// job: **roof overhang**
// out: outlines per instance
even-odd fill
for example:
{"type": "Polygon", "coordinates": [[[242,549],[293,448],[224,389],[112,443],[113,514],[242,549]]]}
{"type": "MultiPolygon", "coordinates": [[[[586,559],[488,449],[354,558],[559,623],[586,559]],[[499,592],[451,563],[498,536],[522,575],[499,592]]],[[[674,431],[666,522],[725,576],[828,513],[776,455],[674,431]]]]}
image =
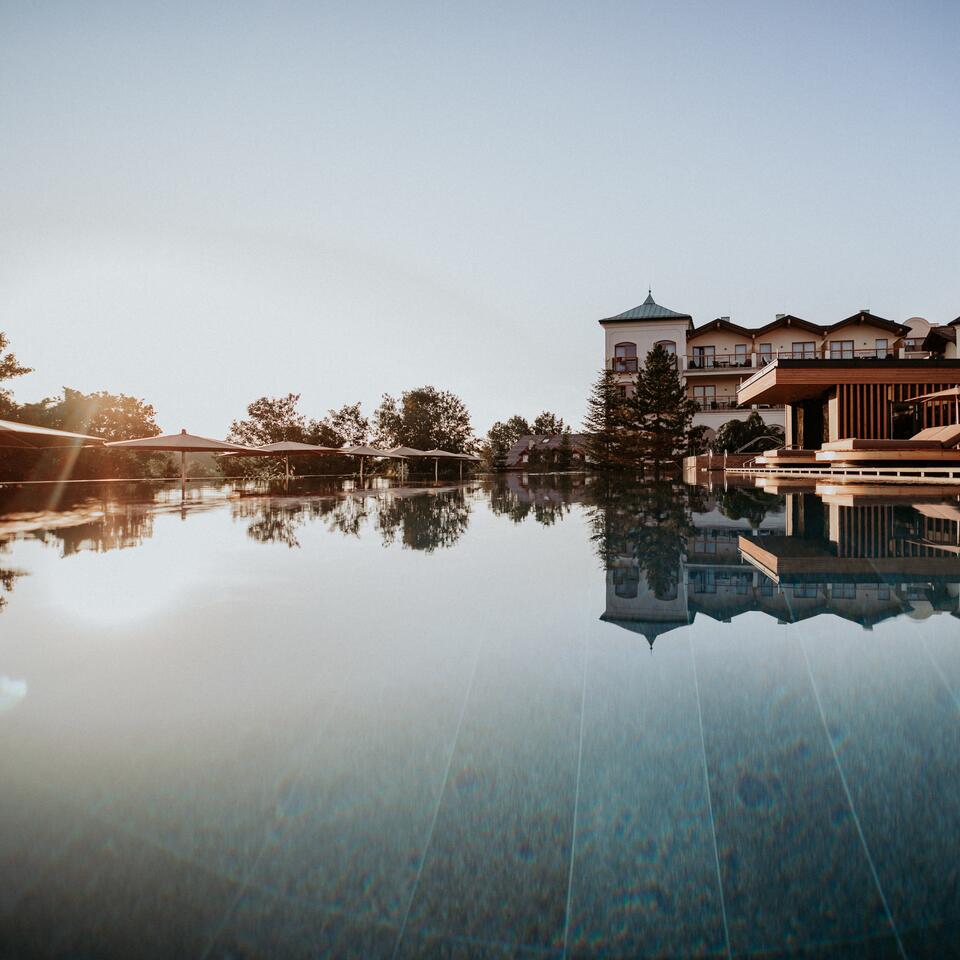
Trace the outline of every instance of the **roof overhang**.
{"type": "Polygon", "coordinates": [[[934,360],[930,359],[900,360],[855,359],[851,360],[798,360],[778,358],[764,367],[740,385],[737,392],[738,404],[767,403],[792,403],[820,398],[833,387],[842,384],[877,384],[890,385],[903,384],[960,383],[960,360],[934,360]]]}

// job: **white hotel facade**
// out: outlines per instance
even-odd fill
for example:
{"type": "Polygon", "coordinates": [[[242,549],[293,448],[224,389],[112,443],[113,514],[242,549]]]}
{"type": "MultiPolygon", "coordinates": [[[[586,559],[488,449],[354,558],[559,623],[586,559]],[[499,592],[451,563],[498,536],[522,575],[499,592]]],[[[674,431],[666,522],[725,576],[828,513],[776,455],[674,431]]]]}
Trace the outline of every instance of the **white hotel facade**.
{"type": "Polygon", "coordinates": [[[745,419],[754,409],[771,425],[785,426],[783,406],[738,406],[736,398],[738,385],[761,367],[779,357],[795,359],[920,358],[931,356],[950,333],[955,335],[960,318],[943,326],[933,326],[926,319],[914,317],[901,324],[873,315],[868,308],[830,325],[817,324],[789,314],[778,314],[774,320],[757,328],[742,327],[723,316],[696,327],[690,315],[657,305],[650,293],[640,306],[600,320],[605,339],[605,366],[617,374],[625,395],[631,393],[637,370],[657,342],[675,355],[690,398],[698,404],[694,422],[714,432],[730,419],[745,419]]]}

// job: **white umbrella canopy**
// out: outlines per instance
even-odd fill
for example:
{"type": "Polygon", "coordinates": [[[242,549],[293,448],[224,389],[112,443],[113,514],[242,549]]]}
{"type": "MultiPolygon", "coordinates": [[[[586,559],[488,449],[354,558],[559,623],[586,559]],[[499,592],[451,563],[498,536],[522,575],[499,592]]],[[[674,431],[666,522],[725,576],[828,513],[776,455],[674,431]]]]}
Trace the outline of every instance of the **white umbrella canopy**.
{"type": "Polygon", "coordinates": [[[389,457],[395,455],[393,451],[383,450],[365,445],[356,445],[358,446],[344,447],[335,452],[346,455],[362,457],[389,457]]]}
{"type": "Polygon", "coordinates": [[[278,441],[254,448],[248,453],[229,454],[226,456],[283,456],[285,467],[285,476],[288,480],[291,476],[289,457],[293,455],[332,455],[341,453],[341,449],[295,441],[278,441]]]}
{"type": "Polygon", "coordinates": [[[85,445],[104,446],[103,438],[16,422],[0,420],[0,447],[32,449],[41,449],[85,445]]]}
{"type": "Polygon", "coordinates": [[[295,441],[280,441],[263,445],[255,448],[267,454],[313,454],[317,455],[328,454],[339,454],[343,452],[340,448],[330,447],[295,441]]]}
{"type": "Polygon", "coordinates": [[[181,452],[236,452],[249,454],[257,449],[236,444],[190,434],[184,429],[180,433],[109,442],[105,446],[113,448],[154,451],[181,452]]]}
{"type": "Polygon", "coordinates": [[[395,457],[404,458],[428,456],[429,455],[426,451],[406,446],[398,446],[389,450],[389,454],[395,457]]]}
{"type": "Polygon", "coordinates": [[[187,452],[242,453],[249,455],[254,448],[190,434],[184,429],[178,434],[163,435],[120,441],[114,441],[104,445],[109,448],[130,449],[136,451],[160,451],[180,453],[181,479],[181,490],[183,495],[185,487],[186,474],[185,467],[185,456],[187,452]]]}

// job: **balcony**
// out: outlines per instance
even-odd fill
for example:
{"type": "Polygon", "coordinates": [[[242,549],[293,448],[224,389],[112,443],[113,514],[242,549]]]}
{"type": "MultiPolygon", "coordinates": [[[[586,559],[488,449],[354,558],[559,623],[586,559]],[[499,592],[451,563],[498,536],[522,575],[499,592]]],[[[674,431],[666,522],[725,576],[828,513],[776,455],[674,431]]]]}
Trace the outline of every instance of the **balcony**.
{"type": "Polygon", "coordinates": [[[615,357],[610,362],[612,371],[616,373],[627,373],[636,374],[638,371],[638,361],[637,357],[629,358],[615,357]]]}
{"type": "Polygon", "coordinates": [[[759,410],[778,409],[783,409],[783,404],[771,404],[741,405],[734,399],[699,399],[691,397],[694,401],[698,412],[706,412],[736,410],[749,411],[753,409],[759,410]]]}
{"type": "Polygon", "coordinates": [[[754,367],[753,355],[733,355],[709,356],[699,355],[686,357],[686,372],[714,372],[720,370],[733,370],[750,369],[754,367]]]}
{"type": "Polygon", "coordinates": [[[738,409],[750,409],[748,408],[741,408],[735,399],[700,399],[692,398],[695,402],[697,410],[702,412],[707,411],[718,411],[738,409]]]}

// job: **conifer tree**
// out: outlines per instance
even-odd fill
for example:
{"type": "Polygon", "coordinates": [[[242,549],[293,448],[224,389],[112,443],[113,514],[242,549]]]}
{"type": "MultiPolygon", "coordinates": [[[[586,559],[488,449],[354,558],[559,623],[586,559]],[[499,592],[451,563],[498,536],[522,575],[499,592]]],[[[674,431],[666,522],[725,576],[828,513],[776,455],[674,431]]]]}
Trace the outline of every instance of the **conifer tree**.
{"type": "Polygon", "coordinates": [[[587,404],[587,412],[584,422],[584,431],[587,437],[587,445],[590,458],[595,466],[602,468],[610,468],[622,465],[625,425],[625,402],[615,372],[603,369],[593,385],[587,404]]]}
{"type": "Polygon", "coordinates": [[[675,464],[686,453],[696,405],[687,395],[679,374],[676,358],[658,344],[647,354],[642,372],[638,373],[635,394],[631,401],[632,413],[631,421],[637,432],[636,445],[644,460],[652,461],[655,479],[659,479],[664,468],[675,464]]]}

